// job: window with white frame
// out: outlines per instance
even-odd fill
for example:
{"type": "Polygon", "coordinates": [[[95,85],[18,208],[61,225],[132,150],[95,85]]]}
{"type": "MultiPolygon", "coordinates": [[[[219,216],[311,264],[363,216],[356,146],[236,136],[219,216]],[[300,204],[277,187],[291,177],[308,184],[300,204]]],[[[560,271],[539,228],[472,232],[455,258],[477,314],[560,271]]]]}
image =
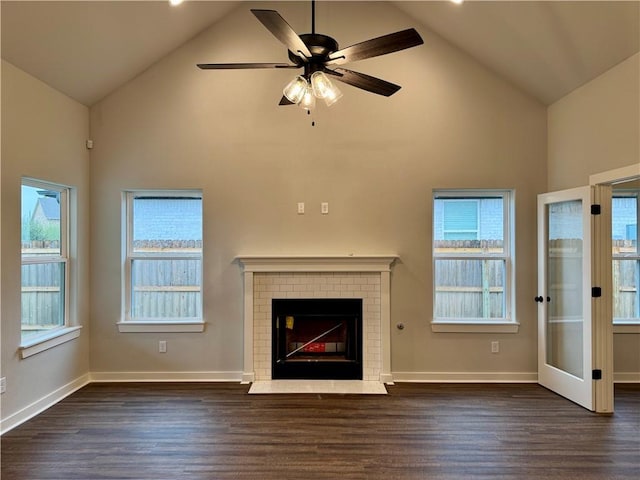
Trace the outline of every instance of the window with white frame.
{"type": "Polygon", "coordinates": [[[68,208],[69,188],[32,179],[23,179],[21,187],[21,343],[32,341],[43,335],[68,326],[69,320],[68,306],[69,278],[68,243],[68,208]]]}
{"type": "Polygon", "coordinates": [[[613,265],[612,274],[613,282],[613,315],[615,323],[640,323],[640,295],[638,286],[640,277],[640,255],[638,249],[638,238],[639,228],[638,215],[640,203],[640,196],[637,190],[615,190],[612,200],[612,249],[613,265]]]}
{"type": "Polygon", "coordinates": [[[165,322],[202,321],[202,196],[200,191],[134,191],[125,193],[126,214],[125,305],[124,321],[165,322]]]}
{"type": "Polygon", "coordinates": [[[433,291],[434,322],[481,323],[512,322],[512,295],[513,237],[511,227],[513,223],[513,192],[506,190],[440,190],[434,192],[433,205],[433,291]]]}

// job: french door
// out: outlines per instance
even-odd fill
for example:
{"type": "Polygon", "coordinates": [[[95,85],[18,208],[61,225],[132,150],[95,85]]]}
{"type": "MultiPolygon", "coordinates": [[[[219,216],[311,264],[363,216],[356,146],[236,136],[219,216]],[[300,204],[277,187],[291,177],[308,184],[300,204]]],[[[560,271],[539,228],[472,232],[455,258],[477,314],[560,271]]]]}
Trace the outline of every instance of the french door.
{"type": "Polygon", "coordinates": [[[597,408],[596,399],[602,397],[602,381],[612,386],[611,364],[597,366],[603,360],[610,360],[610,356],[602,355],[603,346],[607,346],[610,329],[600,330],[596,313],[601,313],[601,304],[596,302],[602,295],[602,287],[594,285],[601,276],[600,271],[607,261],[606,251],[602,249],[601,239],[606,237],[606,233],[595,227],[594,218],[602,212],[595,204],[596,187],[587,186],[538,196],[538,293],[535,299],[538,305],[538,382],[547,388],[592,411],[605,411],[610,407],[603,402],[603,408],[597,408]]]}

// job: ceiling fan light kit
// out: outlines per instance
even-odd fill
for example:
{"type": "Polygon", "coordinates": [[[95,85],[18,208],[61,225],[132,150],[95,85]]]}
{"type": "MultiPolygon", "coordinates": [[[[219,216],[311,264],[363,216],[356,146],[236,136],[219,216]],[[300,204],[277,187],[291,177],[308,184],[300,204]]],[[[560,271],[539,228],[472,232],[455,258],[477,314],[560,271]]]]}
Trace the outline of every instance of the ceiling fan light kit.
{"type": "Polygon", "coordinates": [[[302,99],[305,94],[308,84],[305,78],[301,76],[296,76],[290,83],[286,85],[283,91],[284,96],[291,102],[297,105],[302,99]]]}
{"type": "Polygon", "coordinates": [[[218,69],[303,68],[303,73],[292,79],[283,89],[283,96],[278,105],[291,105],[296,104],[309,112],[316,107],[316,99],[322,99],[328,107],[339,101],[343,94],[329,78],[348,84],[372,93],[384,96],[391,96],[402,87],[375,77],[343,68],[339,66],[349,62],[380,56],[420,45],[424,43],[417,31],[412,28],[375,38],[340,49],[336,40],[326,35],[315,33],[315,0],[312,0],[312,33],[298,35],[277,11],[256,9],[250,10],[256,17],[288,50],[288,57],[292,64],[280,63],[254,63],[196,64],[201,69],[214,70],[218,69]]]}

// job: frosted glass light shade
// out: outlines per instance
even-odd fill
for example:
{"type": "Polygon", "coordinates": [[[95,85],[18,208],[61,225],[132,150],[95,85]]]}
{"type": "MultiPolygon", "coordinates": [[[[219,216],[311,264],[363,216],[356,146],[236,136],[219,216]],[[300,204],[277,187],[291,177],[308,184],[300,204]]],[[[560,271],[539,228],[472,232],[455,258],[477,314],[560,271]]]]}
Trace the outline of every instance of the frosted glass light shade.
{"type": "Polygon", "coordinates": [[[300,76],[296,76],[292,81],[287,84],[283,90],[283,93],[286,98],[293,103],[297,104],[300,103],[304,96],[308,86],[308,84],[304,77],[300,76]]]}
{"type": "Polygon", "coordinates": [[[311,85],[307,85],[302,100],[298,103],[303,109],[308,110],[312,110],[315,106],[316,102],[316,98],[314,95],[311,85]]]}

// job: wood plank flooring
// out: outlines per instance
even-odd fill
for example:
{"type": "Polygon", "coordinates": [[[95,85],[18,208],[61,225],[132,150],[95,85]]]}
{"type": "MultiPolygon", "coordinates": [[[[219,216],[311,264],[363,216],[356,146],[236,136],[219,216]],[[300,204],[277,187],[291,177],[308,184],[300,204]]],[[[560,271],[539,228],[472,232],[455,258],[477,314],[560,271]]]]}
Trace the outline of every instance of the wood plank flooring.
{"type": "Polygon", "coordinates": [[[335,479],[524,480],[611,480],[640,478],[640,385],[616,385],[616,414],[609,416],[593,414],[537,385],[398,384],[390,387],[387,396],[343,395],[247,395],[247,384],[90,384],[37,417],[5,434],[1,440],[1,480],[117,480],[335,479]]]}

